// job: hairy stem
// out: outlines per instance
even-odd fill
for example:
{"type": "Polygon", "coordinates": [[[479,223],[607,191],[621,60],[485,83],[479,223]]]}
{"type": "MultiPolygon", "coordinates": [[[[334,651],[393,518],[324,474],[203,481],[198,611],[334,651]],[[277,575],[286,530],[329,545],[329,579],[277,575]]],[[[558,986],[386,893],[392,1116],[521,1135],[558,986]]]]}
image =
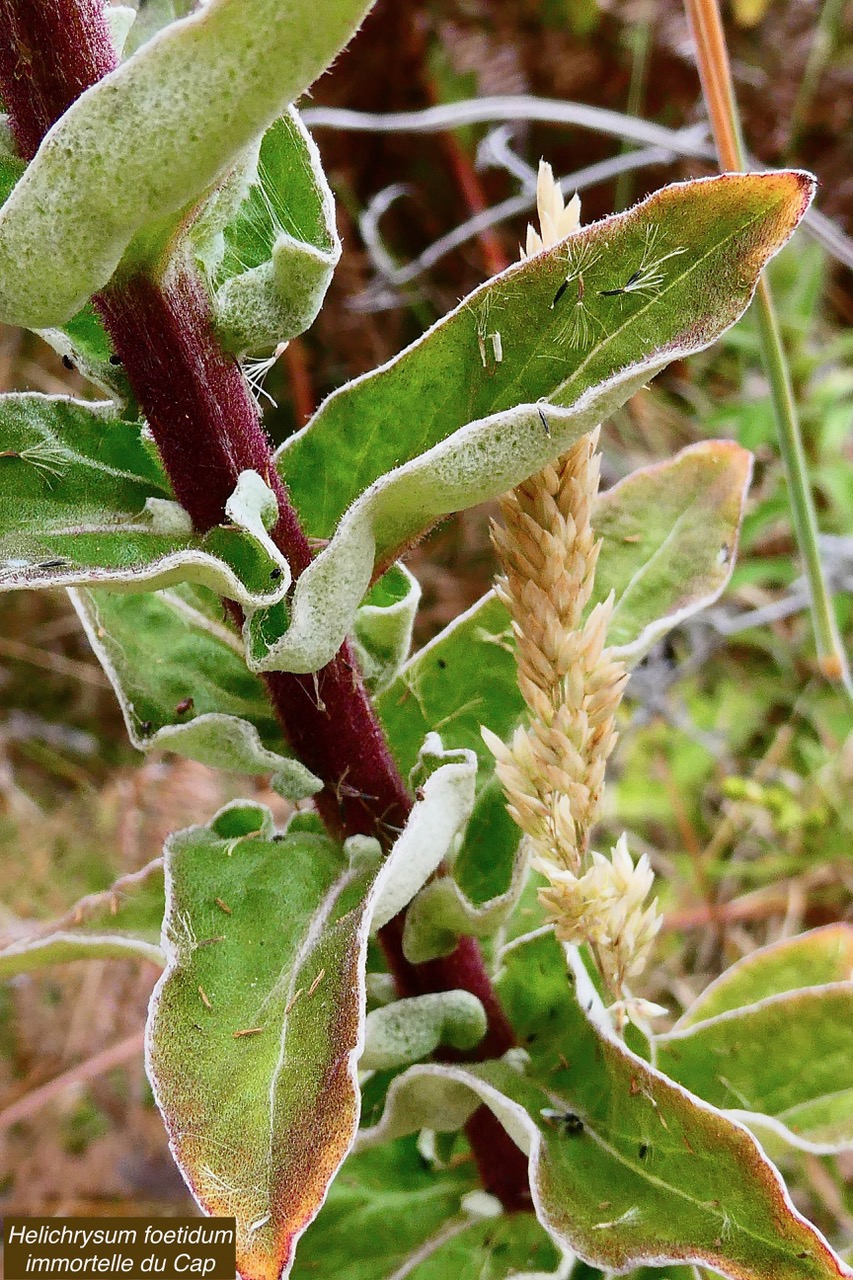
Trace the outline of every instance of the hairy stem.
{"type": "MultiPolygon", "coordinates": [[[[297,578],[311,561],[311,550],[273,462],[270,444],[261,424],[257,407],[237,362],[223,351],[213,332],[206,295],[199,281],[184,267],[174,267],[159,282],[142,275],[115,281],[95,300],[137,398],[143,407],[176,496],[201,532],[225,521],[225,504],[243,470],[256,470],[276,493],[280,515],[271,533],[297,578]]],[[[404,824],[410,808],[410,799],[392,759],[347,644],[324,670],[304,677],[278,672],[266,676],[267,689],[292,746],[302,761],[327,784],[317,801],[325,821],[337,835],[394,833],[404,824]]],[[[232,618],[240,625],[240,611],[231,605],[232,618]]]]}
{"type": "Polygon", "coordinates": [[[32,159],[45,133],[84,90],[115,68],[117,60],[105,16],[103,0],[76,0],[72,3],[50,2],[43,0],[0,0],[0,83],[10,118],[12,133],[20,155],[27,160],[32,159]]]}
{"type": "MultiPolygon", "coordinates": [[[[119,276],[94,300],[149,424],[176,495],[201,533],[225,521],[225,505],[242,470],[257,470],[277,495],[280,516],[271,534],[298,577],[311,560],[311,550],[276,468],[254,399],[236,360],[222,349],[214,333],[205,288],[186,264],[173,263],[160,275],[119,276]]],[[[279,672],[267,674],[265,686],[296,755],[325,783],[316,805],[334,835],[375,834],[387,848],[411,812],[411,800],[392,757],[348,643],[329,664],[316,674],[301,676],[279,672]]],[[[45,132],[80,93],[114,68],[116,61],[101,0],[0,0],[0,92],[10,113],[13,133],[22,156],[32,158],[45,132]]],[[[455,988],[470,990],[482,1000],[488,1015],[488,1034],[477,1052],[485,1057],[504,1053],[514,1038],[490,981],[477,942],[463,938],[452,955],[423,966],[411,966],[402,953],[402,923],[398,917],[379,935],[402,996],[455,988]]],[[[510,1210],[529,1207],[526,1161],[491,1113],[482,1107],[469,1123],[468,1134],[485,1186],[510,1210]]]]}

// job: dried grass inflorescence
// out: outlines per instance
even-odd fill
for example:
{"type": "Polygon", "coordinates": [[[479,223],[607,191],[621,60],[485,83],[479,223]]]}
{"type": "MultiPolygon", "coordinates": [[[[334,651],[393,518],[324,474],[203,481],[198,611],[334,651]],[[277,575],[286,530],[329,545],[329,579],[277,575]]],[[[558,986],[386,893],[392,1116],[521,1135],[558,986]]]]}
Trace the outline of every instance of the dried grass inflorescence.
{"type": "MultiPolygon", "coordinates": [[[[641,972],[661,922],[656,903],[646,904],[654,877],[645,854],[634,864],[623,834],[608,858],[589,850],[589,836],[599,810],[607,761],[616,742],[615,718],[627,678],[625,668],[604,646],[613,604],[612,596],[589,610],[599,549],[592,527],[591,510],[599,485],[598,430],[581,438],[565,455],[501,499],[503,526],[494,523],[491,533],[503,572],[495,587],[509,610],[516,642],[519,685],[528,708],[528,726],[520,726],[507,746],[485,727],[482,734],[492,751],[511,815],[525,834],[534,865],[550,882],[539,894],[562,941],[591,944],[621,1013],[652,1012],[651,1007],[630,997],[626,981],[641,972]]],[[[528,227],[526,256],[571,234],[580,222],[577,196],[566,207],[549,165],[541,163],[537,191],[541,236],[528,227]]]]}

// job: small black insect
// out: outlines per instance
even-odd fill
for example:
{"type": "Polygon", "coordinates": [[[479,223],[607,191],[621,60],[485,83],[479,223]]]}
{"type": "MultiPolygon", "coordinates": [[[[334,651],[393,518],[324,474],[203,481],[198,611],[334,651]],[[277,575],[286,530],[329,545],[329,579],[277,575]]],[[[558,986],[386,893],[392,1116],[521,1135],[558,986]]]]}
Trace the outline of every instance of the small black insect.
{"type": "Polygon", "coordinates": [[[140,727],[141,732],[146,736],[151,734],[153,729],[153,723],[149,720],[141,722],[140,727]]]}
{"type": "Polygon", "coordinates": [[[109,363],[114,366],[119,366],[123,363],[122,359],[119,355],[115,354],[111,354],[109,357],[109,363]]]}
{"type": "Polygon", "coordinates": [[[550,440],[551,432],[547,419],[544,412],[540,406],[538,412],[539,417],[546,435],[550,440]]]}
{"type": "Polygon", "coordinates": [[[41,562],[36,566],[41,570],[47,570],[65,567],[70,563],[65,559],[60,558],[41,562]]]}
{"type": "Polygon", "coordinates": [[[584,1124],[581,1118],[574,1113],[561,1111],[551,1108],[544,1108],[539,1112],[548,1125],[557,1129],[561,1136],[577,1136],[584,1132],[584,1124]]]}
{"type": "Polygon", "coordinates": [[[440,670],[446,669],[447,663],[445,659],[439,658],[437,661],[437,665],[440,670]]]}
{"type": "Polygon", "coordinates": [[[280,567],[276,567],[271,570],[270,574],[270,578],[275,581],[279,580],[283,574],[283,569],[280,567]]]}
{"type": "Polygon", "coordinates": [[[62,357],[62,361],[63,365],[67,370],[71,371],[75,369],[74,363],[70,357],[65,353],[62,357]]]}
{"type": "Polygon", "coordinates": [[[648,1158],[650,1151],[650,1146],[646,1143],[640,1144],[638,1153],[641,1160],[645,1160],[648,1158]]]}

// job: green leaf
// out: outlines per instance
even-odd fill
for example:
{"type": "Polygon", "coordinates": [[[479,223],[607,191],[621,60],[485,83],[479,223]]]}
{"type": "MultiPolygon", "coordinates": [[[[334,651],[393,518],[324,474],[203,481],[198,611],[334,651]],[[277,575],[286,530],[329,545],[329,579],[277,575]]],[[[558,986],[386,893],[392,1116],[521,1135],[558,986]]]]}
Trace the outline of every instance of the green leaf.
{"type": "Polygon", "coordinates": [[[165,749],[214,767],[245,773],[271,774],[274,789],[293,800],[315,794],[323,785],[299,762],[291,758],[259,679],[247,671],[238,635],[226,624],[220,600],[201,587],[180,586],[156,593],[126,594],[103,590],[74,590],[70,594],[90,643],[116,693],[132,744],[139,750],[165,749]]]}
{"type": "Polygon", "coordinates": [[[733,965],[707,987],[679,1019],[673,1029],[680,1031],[746,1005],[751,1005],[770,997],[799,989],[849,981],[853,975],[853,926],[844,922],[837,922],[753,951],[733,965]]]}
{"type": "Polygon", "coordinates": [[[216,323],[225,346],[241,354],[269,348],[304,331],[315,320],[342,250],[335,226],[333,197],[321,165],[318,150],[292,108],[265,132],[251,176],[244,177],[243,197],[236,212],[210,244],[197,243],[205,222],[204,213],[192,235],[212,283],[216,323]]]}
{"type": "Polygon", "coordinates": [[[127,40],[136,18],[136,9],[129,5],[115,4],[108,9],[106,16],[115,49],[119,57],[123,55],[127,40]]]}
{"type": "Polygon", "coordinates": [[[297,1239],[319,1210],[329,1184],[351,1146],[358,1120],[357,1058],[363,1046],[366,950],[370,928],[418,889],[429,869],[427,854],[439,860],[448,853],[457,828],[456,798],[473,787],[470,761],[436,758],[408,824],[383,863],[377,841],[355,836],[344,850],[320,831],[315,815],[297,815],[285,834],[276,836],[269,811],[243,801],[227,806],[205,827],[193,827],[170,838],[166,848],[167,915],[164,930],[168,964],[151,1000],[148,1035],[149,1072],[176,1159],[194,1195],[207,1212],[237,1217],[239,1271],[248,1280],[277,1277],[289,1266],[297,1239]]]}
{"type": "MultiPolygon", "coordinates": [[[[69,592],[93,649],[116,692],[132,744],[139,750],[165,749],[206,764],[243,773],[270,773],[275,789],[292,800],[316,793],[320,784],[303,765],[292,759],[260,678],[247,670],[239,637],[228,625],[220,600],[203,587],[184,585],[154,593],[77,589],[69,592]]],[[[373,589],[356,617],[356,650],[369,686],[374,687],[393,677],[407,651],[419,592],[418,583],[401,567],[394,567],[373,589]]]]}
{"type": "Polygon", "coordinates": [[[677,1081],[760,1132],[767,1128],[795,1147],[822,1154],[853,1149],[853,982],[845,981],[772,995],[657,1038],[658,1066],[677,1081]]]}
{"type": "Polygon", "coordinates": [[[351,1280],[451,1280],[526,1280],[543,1280],[555,1271],[560,1258],[533,1214],[491,1217],[477,1217],[478,1200],[482,1199],[471,1163],[431,1170],[412,1139],[406,1139],[350,1157],[334,1182],[322,1212],[301,1241],[292,1280],[310,1280],[319,1275],[351,1280]]]}
{"type": "Polygon", "coordinates": [[[433,1242],[436,1247],[407,1274],[407,1280],[481,1280],[567,1280],[569,1273],[568,1258],[561,1263],[557,1252],[533,1214],[522,1213],[479,1221],[475,1219],[445,1240],[433,1242]]]}
{"type": "Polygon", "coordinates": [[[594,530],[604,540],[596,571],[595,597],[602,600],[613,590],[615,605],[606,640],[629,665],[634,665],[664,633],[718,598],[731,577],[739,531],[752,470],[752,455],[731,441],[707,441],[685,448],[672,459],[640,469],[598,497],[594,513],[594,530]]]}
{"type": "Polygon", "coordinates": [[[134,52],[165,26],[179,18],[187,16],[193,9],[193,0],[146,0],[145,4],[138,10],[135,22],[130,31],[125,48],[128,55],[134,52]]]}
{"type": "Polygon", "coordinates": [[[153,996],[149,1019],[149,1074],[168,1129],[173,1153],[199,1203],[210,1213],[237,1217],[239,1271],[245,1277],[277,1277],[291,1257],[295,1239],[317,1212],[329,1181],[349,1147],[358,1109],[354,1057],[358,1043],[363,940],[359,929],[371,873],[349,869],[341,849],[320,833],[295,830],[275,840],[270,817],[260,816],[254,825],[247,806],[222,810],[208,827],[191,828],[170,838],[166,849],[168,967],[153,996]]]}
{"type": "Polygon", "coordinates": [[[747,1131],[646,1064],[618,1040],[579,960],[572,956],[573,997],[561,950],[549,931],[520,940],[504,952],[500,995],[521,1039],[546,1034],[549,1055],[560,1042],[560,1054],[549,1070],[535,1040],[534,1061],[528,1073],[506,1061],[467,1067],[431,1064],[414,1066],[391,1083],[383,1122],[363,1136],[364,1145],[393,1139],[426,1126],[445,1131],[459,1127],[481,1101],[491,1109],[530,1158],[531,1188],[539,1219],[561,1247],[572,1249],[589,1264],[616,1272],[644,1264],[699,1262],[738,1280],[794,1280],[845,1275],[845,1270],[821,1237],[794,1209],[779,1175],[747,1131]]]}
{"type": "MultiPolygon", "coordinates": [[[[0,143],[0,203],[4,203],[26,169],[26,164],[12,150],[7,150],[0,143]]],[[[1,141],[5,144],[5,138],[1,141]]]]}
{"type": "Polygon", "coordinates": [[[380,693],[395,680],[409,655],[414,624],[421,595],[420,585],[411,573],[402,565],[393,565],[371,589],[355,615],[352,638],[357,658],[367,685],[376,694],[380,693]]]}
{"type": "Polygon", "coordinates": [[[386,1071],[427,1058],[443,1044],[459,1051],[472,1050],[487,1032],[486,1013],[480,1000],[469,992],[461,989],[437,992],[395,1001],[368,1014],[365,1026],[365,1041],[360,1063],[362,1071],[386,1071]]]}
{"type": "Polygon", "coordinates": [[[9,978],[55,964],[81,959],[142,958],[161,967],[165,961],[159,944],[164,905],[162,860],[157,858],[139,871],[120,877],[107,891],[86,896],[61,918],[45,922],[19,921],[0,937],[0,979],[9,978]]]}
{"type": "Polygon", "coordinates": [[[109,280],[134,239],[164,220],[174,218],[221,180],[284,108],[302,94],[352,36],[370,6],[369,0],[328,0],[320,10],[303,0],[282,9],[279,0],[210,0],[201,10],[167,27],[106,78],[82,94],[54,126],[0,212],[0,320],[36,329],[64,324],[109,280]],[[216,112],[216,128],[211,128],[211,106],[216,112]]]}
{"type": "Polygon", "coordinates": [[[800,172],[731,176],[665,188],[629,212],[598,223],[494,278],[387,365],[332,394],[305,429],[283,445],[278,462],[309,535],[331,540],[297,582],[289,623],[258,614],[247,628],[247,652],[253,668],[311,671],[329,660],[350,628],[354,611],[375,574],[442,516],[498,495],[557,457],[672,360],[704,348],[732,323],[748,305],[759,270],[790,235],[812,196],[813,180],[800,172]],[[501,362],[479,357],[493,334],[500,334],[501,362]],[[630,294],[624,290],[636,274],[641,284],[630,294]]]}
{"type": "Polygon", "coordinates": [[[507,611],[491,592],[455,620],[407,662],[391,686],[376,700],[380,717],[401,771],[406,775],[414,766],[426,734],[436,728],[446,745],[475,752],[481,768],[489,768],[492,758],[480,735],[480,725],[486,723],[502,736],[509,736],[524,705],[518,690],[516,667],[507,611]]]}
{"type": "Polygon", "coordinates": [[[186,512],[173,500],[158,460],[146,441],[141,423],[121,420],[113,406],[29,393],[0,396],[0,589],[106,584],[141,591],[189,579],[240,602],[248,609],[282,600],[290,583],[289,566],[268,537],[262,518],[272,494],[255,473],[244,472],[226,509],[233,524],[219,526],[202,537],[193,533],[186,512]]]}
{"type": "MultiPolygon", "coordinates": [[[[644,1267],[630,1273],[627,1280],[697,1280],[697,1273],[693,1268],[687,1267],[671,1266],[666,1268],[644,1267]]],[[[574,1280],[582,1280],[582,1276],[578,1275],[574,1280]]]]}
{"type": "Polygon", "coordinates": [[[405,1262],[461,1213],[461,1200],[478,1186],[473,1168],[461,1166],[432,1173],[411,1138],[374,1150],[349,1157],[332,1185],[323,1210],[302,1239],[292,1274],[293,1280],[310,1280],[318,1275],[345,1276],[347,1280],[388,1280],[405,1262]]]}
{"type": "Polygon", "coordinates": [[[61,328],[47,328],[38,330],[39,336],[61,356],[69,360],[88,379],[122,404],[130,403],[132,397],[128,381],[122,367],[113,363],[111,359],[114,355],[110,340],[91,303],[87,304],[61,328]]]}
{"type": "MultiPolygon", "coordinates": [[[[701,1273],[693,1267],[670,1266],[662,1268],[654,1267],[643,1267],[626,1273],[628,1280],[702,1280],[701,1273]]],[[[603,1280],[603,1273],[596,1268],[591,1268],[581,1262],[571,1274],[571,1280],[603,1280]]]]}

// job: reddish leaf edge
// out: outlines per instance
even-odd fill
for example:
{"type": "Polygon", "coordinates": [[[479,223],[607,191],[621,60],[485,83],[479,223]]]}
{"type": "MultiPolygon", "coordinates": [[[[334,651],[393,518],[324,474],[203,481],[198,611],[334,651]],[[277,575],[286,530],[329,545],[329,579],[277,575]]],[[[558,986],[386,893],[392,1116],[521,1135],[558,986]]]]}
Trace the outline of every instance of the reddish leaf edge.
{"type": "MultiPolygon", "coordinates": [[[[796,1208],[782,1176],[751,1131],[742,1122],[701,1099],[635,1054],[615,1034],[608,1014],[576,949],[565,947],[568,965],[575,979],[578,1002],[582,1014],[611,1049],[619,1051],[637,1077],[644,1076],[688,1101],[694,1108],[729,1124],[750,1151],[752,1169],[758,1172],[766,1190],[779,1211],[801,1230],[826,1278],[837,1277],[848,1280],[853,1270],[832,1248],[823,1233],[796,1208]]],[[[415,1065],[394,1080],[388,1090],[384,1113],[375,1127],[361,1131],[356,1149],[365,1149],[401,1136],[405,1130],[395,1126],[395,1111],[401,1092],[416,1080],[443,1080],[453,1082],[474,1095],[469,1105],[472,1111],[480,1102],[488,1107],[528,1158],[530,1191],[536,1216],[560,1250],[570,1248],[581,1261],[600,1269],[603,1258],[591,1255],[556,1229],[537,1184],[544,1146],[542,1132],[523,1107],[487,1081],[479,1079],[463,1066],[429,1063],[415,1065]]],[[[731,1280],[756,1280],[757,1273],[732,1264],[726,1257],[711,1253],[676,1252],[660,1253],[640,1250],[618,1266],[607,1265],[608,1274],[623,1274],[643,1266],[695,1265],[709,1267],[731,1280]]],[[[453,1117],[464,1124],[465,1107],[459,1096],[453,1100],[458,1112],[453,1117]]],[[[533,934],[515,939],[509,947],[520,946],[533,934]]]]}

